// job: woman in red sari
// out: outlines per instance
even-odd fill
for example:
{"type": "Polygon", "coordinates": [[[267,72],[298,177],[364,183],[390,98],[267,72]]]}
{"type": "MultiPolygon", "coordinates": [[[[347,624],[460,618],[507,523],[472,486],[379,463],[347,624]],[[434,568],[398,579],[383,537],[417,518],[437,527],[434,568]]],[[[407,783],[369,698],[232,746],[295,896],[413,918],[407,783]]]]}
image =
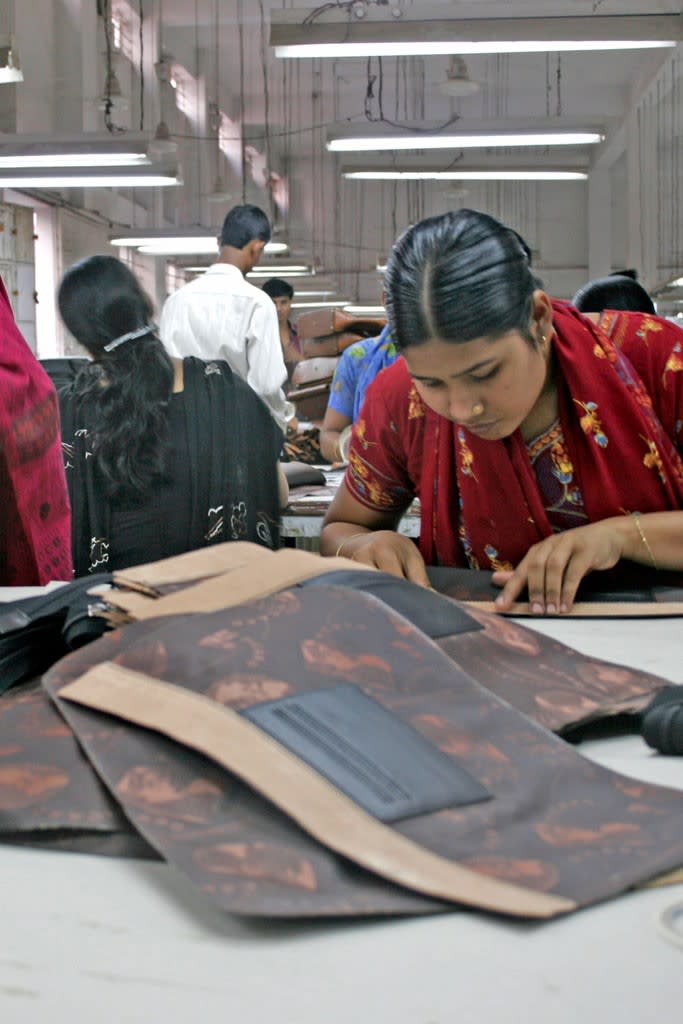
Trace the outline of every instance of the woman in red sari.
{"type": "Polygon", "coordinates": [[[52,580],[69,580],[72,574],[69,504],[62,458],[58,403],[53,385],[24,340],[15,322],[5,288],[0,280],[0,586],[42,585],[52,580]]]}
{"type": "Polygon", "coordinates": [[[426,585],[425,563],[492,569],[503,588],[497,604],[504,612],[527,586],[532,610],[539,614],[570,610],[581,578],[593,570],[612,569],[624,560],[660,568],[683,570],[683,331],[664,319],[637,313],[610,313],[599,328],[568,304],[551,300],[532,274],[529,249],[516,233],[485,214],[463,210],[420,222],[398,239],[386,273],[387,310],[401,358],[372,384],[354,433],[347,476],[327,515],[320,542],[323,554],[341,554],[426,585]],[[421,503],[420,548],[395,532],[397,521],[416,495],[421,503]]]}

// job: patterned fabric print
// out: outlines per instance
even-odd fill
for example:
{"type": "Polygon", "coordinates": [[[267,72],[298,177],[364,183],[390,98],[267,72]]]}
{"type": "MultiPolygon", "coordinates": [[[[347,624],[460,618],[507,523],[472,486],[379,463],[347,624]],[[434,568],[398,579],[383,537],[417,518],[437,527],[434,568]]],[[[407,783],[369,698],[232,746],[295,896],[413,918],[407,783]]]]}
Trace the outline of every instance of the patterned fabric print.
{"type": "Polygon", "coordinates": [[[363,405],[367,389],[378,374],[397,359],[398,355],[387,325],[378,337],[365,339],[352,345],[342,353],[334,375],[328,406],[354,422],[358,421],[363,405]]]}
{"type": "Polygon", "coordinates": [[[347,472],[347,481],[350,485],[353,495],[359,499],[362,503],[381,511],[391,511],[403,509],[413,496],[403,489],[395,486],[390,478],[386,477],[356,452],[352,450],[349,456],[349,466],[347,472]]]}
{"type": "Polygon", "coordinates": [[[648,333],[658,333],[662,331],[663,325],[659,321],[647,316],[645,316],[639,329],[636,333],[636,336],[642,339],[647,346],[648,342],[648,333]]]}
{"type": "MultiPolygon", "coordinates": [[[[452,660],[408,622],[365,595],[333,586],[291,590],[226,611],[154,620],[126,627],[61,661],[44,680],[52,695],[98,660],[112,660],[184,688],[207,701],[239,711],[262,701],[353,683],[485,785],[493,799],[472,806],[415,816],[392,825],[394,831],[442,857],[535,891],[556,893],[584,904],[600,901],[681,864],[683,857],[683,794],[622,777],[582,758],[571,747],[512,708],[516,696],[533,707],[572,705],[571,717],[577,716],[576,692],[559,684],[561,674],[573,676],[583,698],[587,678],[613,692],[616,672],[565,650],[558,660],[557,645],[497,617],[489,618],[486,629],[464,634],[467,662],[459,668],[460,636],[451,638],[452,660]],[[482,685],[477,664],[509,691],[502,700],[482,685]],[[518,649],[529,652],[525,670],[507,673],[507,663],[518,649]],[[500,646],[503,660],[491,652],[500,646]]],[[[228,771],[157,733],[60,701],[59,708],[128,818],[169,862],[185,873],[220,907],[250,913],[343,914],[435,908],[404,889],[391,887],[336,856],[228,771]]],[[[577,707],[581,717],[595,706],[584,700],[577,707]]]]}
{"type": "Polygon", "coordinates": [[[474,462],[474,456],[470,448],[467,443],[463,428],[459,428],[457,433],[460,464],[460,469],[463,474],[470,477],[476,482],[477,478],[473,468],[474,462]]]}
{"type": "Polygon", "coordinates": [[[662,458],[655,442],[652,440],[640,435],[642,439],[648,447],[648,451],[643,457],[643,464],[649,469],[656,470],[662,483],[665,484],[667,479],[664,469],[662,458]]]}
{"type": "Polygon", "coordinates": [[[663,388],[667,388],[669,383],[668,374],[683,371],[683,355],[681,343],[677,343],[674,347],[666,362],[662,378],[663,388]]]}
{"type": "Polygon", "coordinates": [[[408,397],[408,419],[411,420],[423,418],[425,414],[425,407],[415,385],[413,384],[410,389],[408,397]]]}
{"type": "Polygon", "coordinates": [[[484,550],[490,564],[491,569],[495,571],[512,571],[515,567],[508,561],[500,559],[498,550],[492,544],[486,544],[484,550]]]}
{"type": "Polygon", "coordinates": [[[593,437],[597,445],[602,448],[606,448],[608,444],[608,439],[603,431],[601,422],[597,414],[598,406],[596,403],[590,401],[586,403],[574,398],[574,403],[584,410],[584,415],[580,417],[580,425],[585,434],[593,437]]]}
{"type": "Polygon", "coordinates": [[[574,470],[558,420],[554,425],[542,435],[527,445],[529,456],[543,499],[548,519],[554,532],[558,532],[582,525],[587,521],[582,494],[574,482],[574,470]]]}

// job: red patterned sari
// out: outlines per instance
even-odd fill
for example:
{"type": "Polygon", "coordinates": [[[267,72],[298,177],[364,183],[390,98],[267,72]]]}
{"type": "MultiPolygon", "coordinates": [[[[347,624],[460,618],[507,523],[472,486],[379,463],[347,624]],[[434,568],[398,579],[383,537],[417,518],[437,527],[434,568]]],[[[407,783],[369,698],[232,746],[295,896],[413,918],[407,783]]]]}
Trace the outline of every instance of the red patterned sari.
{"type": "Polygon", "coordinates": [[[24,340],[16,325],[5,288],[0,280],[0,496],[0,585],[41,585],[53,580],[69,580],[72,575],[70,513],[62,458],[58,406],[54,387],[24,340]]]}
{"type": "Polygon", "coordinates": [[[352,496],[368,508],[395,515],[403,511],[416,494],[422,509],[420,549],[427,564],[462,565],[483,569],[512,567],[522,559],[530,547],[559,528],[558,519],[575,503],[578,515],[591,522],[636,511],[643,513],[683,509],[683,462],[679,456],[683,440],[683,330],[663,319],[634,313],[609,313],[598,328],[566,303],[553,302],[554,350],[559,369],[559,422],[539,446],[548,454],[542,464],[561,490],[563,506],[554,510],[532,446],[527,446],[519,430],[501,441],[486,441],[429,409],[421,400],[401,358],[372,385],[353,436],[346,484],[352,496]]]}

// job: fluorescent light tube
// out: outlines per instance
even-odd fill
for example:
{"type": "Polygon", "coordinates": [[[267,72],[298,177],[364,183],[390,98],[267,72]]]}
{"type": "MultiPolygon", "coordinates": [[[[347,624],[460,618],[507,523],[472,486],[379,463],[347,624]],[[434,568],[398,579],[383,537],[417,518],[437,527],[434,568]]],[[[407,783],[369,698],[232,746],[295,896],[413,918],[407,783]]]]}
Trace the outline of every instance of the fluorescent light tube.
{"type": "Polygon", "coordinates": [[[291,309],[320,308],[343,308],[348,300],[344,299],[340,299],[335,301],[318,301],[296,302],[292,302],[291,309]]]}
{"type": "Polygon", "coordinates": [[[393,151],[538,146],[579,146],[603,142],[604,136],[597,131],[530,131],[526,132],[470,133],[433,135],[429,134],[361,136],[331,139],[327,144],[327,149],[332,152],[393,151]]]}
{"type": "MultiPolygon", "coordinates": [[[[145,254],[158,255],[216,255],[218,251],[218,241],[215,235],[165,235],[151,231],[147,235],[127,236],[120,236],[110,239],[110,244],[115,246],[137,248],[145,254]]],[[[289,248],[285,242],[277,241],[266,243],[265,252],[272,255],[287,252],[289,248]]]]}
{"type": "Polygon", "coordinates": [[[352,315],[363,316],[383,316],[385,313],[385,307],[381,305],[360,305],[350,304],[343,307],[344,312],[352,315]]]}
{"type": "MultiPolygon", "coordinates": [[[[104,152],[91,154],[81,153],[47,153],[43,155],[36,154],[28,155],[0,156],[0,169],[51,168],[124,167],[131,167],[149,165],[149,160],[145,153],[137,152],[130,152],[108,153],[104,152]]],[[[0,135],[0,153],[2,148],[0,135]]]]}
{"type": "Polygon", "coordinates": [[[343,177],[348,179],[374,181],[390,180],[399,181],[452,180],[511,181],[573,181],[586,180],[588,176],[586,172],[571,170],[555,170],[539,169],[537,170],[455,170],[447,171],[425,170],[355,170],[343,172],[343,177]]]}
{"type": "Polygon", "coordinates": [[[98,175],[89,175],[85,173],[70,175],[64,175],[54,172],[36,172],[31,174],[21,175],[0,172],[0,188],[24,189],[29,188],[59,189],[92,187],[105,188],[136,188],[177,186],[182,182],[173,174],[145,174],[125,173],[98,175]]]}
{"type": "Polygon", "coordinates": [[[683,277],[680,277],[670,282],[670,284],[666,287],[683,287],[683,277]]]}
{"type": "Polygon", "coordinates": [[[249,272],[248,276],[280,276],[295,273],[302,273],[311,274],[315,272],[307,265],[293,264],[284,264],[279,266],[269,266],[259,265],[249,272]]]}
{"type": "Polygon", "coordinates": [[[676,40],[642,40],[504,40],[472,42],[456,41],[365,42],[283,45],[275,47],[275,56],[284,59],[327,59],[414,56],[535,53],[654,49],[676,47],[676,40]]]}

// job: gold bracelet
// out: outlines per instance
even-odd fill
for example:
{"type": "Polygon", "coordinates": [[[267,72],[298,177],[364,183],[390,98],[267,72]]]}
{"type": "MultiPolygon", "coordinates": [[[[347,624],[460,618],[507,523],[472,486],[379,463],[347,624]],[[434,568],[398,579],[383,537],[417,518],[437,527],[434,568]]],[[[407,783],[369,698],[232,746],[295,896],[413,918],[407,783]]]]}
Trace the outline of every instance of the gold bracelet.
{"type": "Polygon", "coordinates": [[[653,567],[657,570],[659,569],[658,565],[654,557],[652,550],[643,530],[640,520],[641,512],[633,512],[631,515],[634,521],[641,540],[646,549],[653,567]]]}
{"type": "Polygon", "coordinates": [[[339,557],[342,550],[345,545],[352,540],[358,537],[367,536],[369,531],[362,531],[354,534],[342,540],[335,552],[335,557],[339,557]]]}

